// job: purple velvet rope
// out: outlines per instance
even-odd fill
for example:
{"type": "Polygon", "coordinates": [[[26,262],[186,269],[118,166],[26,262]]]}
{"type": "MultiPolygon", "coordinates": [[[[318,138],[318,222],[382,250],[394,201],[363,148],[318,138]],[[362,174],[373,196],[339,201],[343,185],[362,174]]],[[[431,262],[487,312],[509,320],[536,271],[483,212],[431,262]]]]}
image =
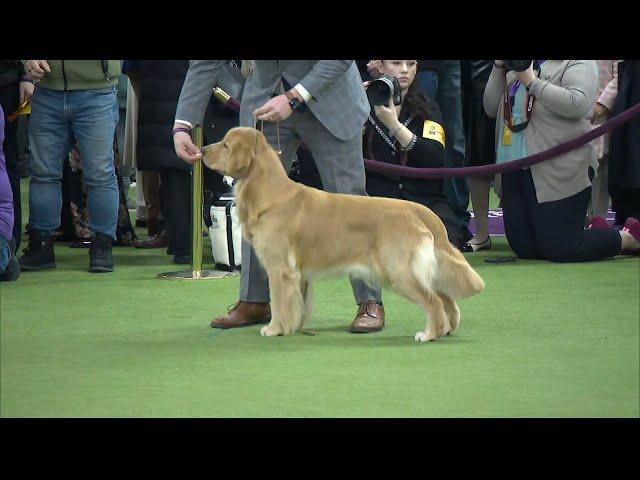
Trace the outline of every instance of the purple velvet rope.
{"type": "MultiPolygon", "coordinates": [[[[625,123],[640,112],[640,102],[630,108],[590,131],[580,136],[541,152],[516,160],[498,164],[468,167],[430,168],[415,168],[364,159],[365,166],[368,170],[392,176],[398,176],[414,178],[450,178],[470,176],[489,176],[499,173],[510,171],[537,164],[566,153],[588,143],[594,139],[607,133],[625,123]]],[[[240,103],[232,97],[226,104],[234,111],[239,112],[240,103]]]]}

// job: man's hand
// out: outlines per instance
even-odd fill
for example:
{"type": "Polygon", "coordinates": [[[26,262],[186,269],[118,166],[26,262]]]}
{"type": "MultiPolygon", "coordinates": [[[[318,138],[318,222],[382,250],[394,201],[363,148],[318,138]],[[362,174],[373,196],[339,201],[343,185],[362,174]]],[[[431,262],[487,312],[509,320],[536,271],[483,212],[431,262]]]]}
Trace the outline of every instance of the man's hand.
{"type": "Polygon", "coordinates": [[[28,100],[33,95],[34,89],[34,85],[30,82],[24,81],[19,83],[20,104],[22,104],[28,100]]]}
{"type": "Polygon", "coordinates": [[[26,72],[29,77],[33,80],[37,82],[41,80],[45,73],[50,73],[51,71],[49,64],[46,60],[28,60],[25,65],[26,72]]]}
{"type": "MultiPolygon", "coordinates": [[[[192,142],[191,137],[187,132],[177,132],[173,137],[175,151],[178,157],[190,164],[194,163],[198,160],[202,158],[202,154],[196,145],[192,142]]],[[[185,126],[183,124],[176,123],[174,128],[185,126]]]]}
{"type": "Polygon", "coordinates": [[[293,112],[286,96],[283,94],[275,97],[266,102],[263,106],[256,109],[253,114],[257,117],[257,120],[273,122],[281,122],[290,116],[293,112]]]}
{"type": "Polygon", "coordinates": [[[594,106],[591,121],[592,124],[600,123],[608,118],[610,112],[608,108],[600,103],[596,102],[594,106]]]}

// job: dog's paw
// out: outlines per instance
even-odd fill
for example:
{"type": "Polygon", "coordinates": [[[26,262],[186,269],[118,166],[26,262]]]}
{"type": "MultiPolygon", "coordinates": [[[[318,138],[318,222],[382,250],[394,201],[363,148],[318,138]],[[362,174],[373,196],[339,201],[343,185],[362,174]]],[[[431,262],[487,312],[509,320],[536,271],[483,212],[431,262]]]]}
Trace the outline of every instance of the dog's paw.
{"type": "Polygon", "coordinates": [[[279,329],[275,329],[269,325],[265,325],[267,326],[262,327],[260,331],[261,336],[275,336],[282,335],[282,331],[279,329]]]}
{"type": "Polygon", "coordinates": [[[415,340],[421,342],[426,342],[435,340],[436,338],[423,331],[418,331],[415,336],[415,340]]]}

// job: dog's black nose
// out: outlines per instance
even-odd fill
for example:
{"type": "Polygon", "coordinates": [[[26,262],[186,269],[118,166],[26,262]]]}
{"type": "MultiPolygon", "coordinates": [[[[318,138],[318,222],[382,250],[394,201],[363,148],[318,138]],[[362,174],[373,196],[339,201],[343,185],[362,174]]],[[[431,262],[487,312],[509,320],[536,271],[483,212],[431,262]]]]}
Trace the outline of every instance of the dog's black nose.
{"type": "Polygon", "coordinates": [[[204,146],[200,149],[200,150],[203,155],[208,147],[208,145],[204,146]]]}

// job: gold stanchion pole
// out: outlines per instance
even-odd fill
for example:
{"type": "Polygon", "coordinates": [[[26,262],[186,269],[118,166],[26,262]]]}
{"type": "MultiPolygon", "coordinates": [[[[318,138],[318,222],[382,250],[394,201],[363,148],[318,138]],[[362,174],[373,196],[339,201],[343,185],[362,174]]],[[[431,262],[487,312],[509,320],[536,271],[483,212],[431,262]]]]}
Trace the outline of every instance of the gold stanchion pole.
{"type": "MultiPolygon", "coordinates": [[[[198,160],[193,164],[192,179],[192,223],[193,227],[192,246],[192,262],[193,278],[200,278],[200,274],[202,269],[202,248],[203,244],[202,229],[202,206],[203,196],[202,185],[203,181],[202,164],[202,160],[198,160]]],[[[203,146],[203,135],[202,128],[198,126],[194,130],[194,143],[201,150],[203,146]]]]}
{"type": "MultiPolygon", "coordinates": [[[[193,235],[192,240],[192,271],[186,271],[159,273],[157,277],[161,279],[192,279],[199,280],[203,279],[222,278],[230,273],[213,270],[202,270],[203,241],[202,220],[203,184],[202,160],[198,160],[193,164],[192,177],[192,221],[193,225],[192,230],[193,235]]],[[[203,146],[203,136],[202,127],[196,126],[193,132],[193,141],[200,150],[203,146]]]]}

